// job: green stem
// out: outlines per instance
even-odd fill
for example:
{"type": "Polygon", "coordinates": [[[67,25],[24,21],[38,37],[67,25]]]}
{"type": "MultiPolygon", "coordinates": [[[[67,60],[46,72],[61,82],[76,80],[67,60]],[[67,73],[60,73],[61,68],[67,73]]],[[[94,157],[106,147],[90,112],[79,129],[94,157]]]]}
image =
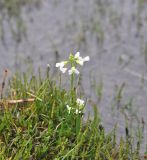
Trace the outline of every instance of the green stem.
{"type": "Polygon", "coordinates": [[[80,115],[77,115],[76,120],[76,134],[78,135],[80,130],[81,124],[81,119],[80,115]]]}
{"type": "MultiPolygon", "coordinates": [[[[73,72],[71,75],[71,93],[74,88],[74,77],[75,79],[74,74],[73,72]]],[[[74,67],[74,63],[72,61],[71,64],[71,68],[74,67]]]]}
{"type": "MultiPolygon", "coordinates": [[[[71,95],[72,99],[71,97],[72,101],[73,103],[74,97],[74,84],[75,76],[73,72],[71,75],[71,95]]],[[[71,66],[71,68],[74,67],[74,63],[72,61],[71,66]]]]}
{"type": "Polygon", "coordinates": [[[61,91],[61,74],[60,72],[59,79],[59,87],[61,91]]]}
{"type": "Polygon", "coordinates": [[[71,76],[71,92],[74,88],[74,72],[71,76]]]}

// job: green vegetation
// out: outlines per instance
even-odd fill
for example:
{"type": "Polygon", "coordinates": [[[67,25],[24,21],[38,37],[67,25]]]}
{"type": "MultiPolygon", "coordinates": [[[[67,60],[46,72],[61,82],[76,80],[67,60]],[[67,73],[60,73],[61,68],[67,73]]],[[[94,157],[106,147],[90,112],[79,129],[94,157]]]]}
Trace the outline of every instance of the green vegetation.
{"type": "MultiPolygon", "coordinates": [[[[87,160],[131,160],[140,159],[139,150],[140,150],[139,141],[133,148],[128,134],[125,139],[122,138],[117,142],[116,128],[113,129],[111,133],[106,133],[104,128],[101,124],[100,116],[98,112],[97,107],[91,100],[81,100],[87,98],[80,94],[80,91],[77,86],[78,76],[80,73],[77,64],[84,65],[84,62],[89,61],[89,57],[82,58],[79,52],[74,55],[72,53],[68,60],[56,64],[62,73],[68,72],[70,76],[70,88],[69,90],[62,88],[61,73],[58,80],[57,77],[53,77],[50,73],[49,67],[47,67],[47,72],[43,79],[39,73],[38,79],[35,75],[28,79],[27,73],[22,76],[16,75],[9,82],[7,89],[7,98],[3,97],[0,103],[1,110],[0,115],[0,160],[21,160],[19,159],[28,160],[28,159],[35,160],[64,160],[71,159],[76,160],[80,159],[87,160]],[[93,115],[91,118],[90,113],[86,118],[84,113],[86,104],[93,110],[93,115]]],[[[128,132],[128,128],[126,128],[127,134],[128,132]]],[[[5,84],[3,83],[3,89],[5,84]]]]}

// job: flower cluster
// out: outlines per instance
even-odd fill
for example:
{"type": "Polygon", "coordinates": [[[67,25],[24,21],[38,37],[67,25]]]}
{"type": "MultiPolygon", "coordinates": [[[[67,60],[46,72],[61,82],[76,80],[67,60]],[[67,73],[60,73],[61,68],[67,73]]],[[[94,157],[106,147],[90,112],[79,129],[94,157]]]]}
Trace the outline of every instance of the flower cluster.
{"type": "MultiPolygon", "coordinates": [[[[71,96],[72,96],[74,89],[74,82],[75,78],[74,74],[75,74],[79,75],[80,73],[78,69],[77,70],[77,65],[79,65],[83,66],[85,62],[89,61],[90,60],[89,56],[84,57],[84,58],[80,56],[80,52],[77,52],[75,55],[71,54],[70,55],[68,59],[68,60],[57,63],[56,62],[56,67],[59,68],[62,73],[64,73],[68,72],[69,75],[71,75],[71,96]],[[69,64],[70,67],[66,66],[69,64]]],[[[81,114],[84,108],[85,104],[84,100],[77,98],[76,103],[76,107],[72,107],[67,104],[66,107],[69,114],[71,113],[80,114],[81,114]]],[[[72,101],[73,103],[73,100],[72,101]]]]}
{"type": "Polygon", "coordinates": [[[64,61],[57,63],[56,62],[56,67],[59,68],[62,73],[66,73],[65,72],[68,70],[68,74],[70,75],[74,74],[78,74],[77,75],[81,72],[79,72],[77,68],[76,70],[76,64],[78,64],[82,66],[85,64],[83,63],[90,60],[89,56],[87,56],[83,58],[80,56],[80,52],[77,52],[75,55],[71,54],[70,53],[69,60],[68,61],[64,61]],[[67,69],[69,68],[67,68],[64,66],[68,64],[69,62],[71,66],[71,67],[69,70],[67,69]]]}
{"type": "Polygon", "coordinates": [[[76,63],[81,65],[81,67],[84,63],[85,62],[90,60],[89,56],[87,56],[83,58],[80,56],[80,52],[77,52],[74,57],[75,57],[76,63]]]}
{"type": "Polygon", "coordinates": [[[85,103],[84,100],[77,98],[76,103],[78,107],[76,108],[71,107],[68,105],[66,105],[66,107],[68,111],[69,115],[71,112],[71,110],[73,110],[75,114],[80,114],[81,113],[83,108],[84,108],[85,103]]]}
{"type": "Polygon", "coordinates": [[[68,61],[62,61],[64,62],[56,63],[56,67],[60,67],[59,68],[62,73],[65,73],[67,70],[67,68],[64,68],[64,67],[67,62],[68,61]]]}

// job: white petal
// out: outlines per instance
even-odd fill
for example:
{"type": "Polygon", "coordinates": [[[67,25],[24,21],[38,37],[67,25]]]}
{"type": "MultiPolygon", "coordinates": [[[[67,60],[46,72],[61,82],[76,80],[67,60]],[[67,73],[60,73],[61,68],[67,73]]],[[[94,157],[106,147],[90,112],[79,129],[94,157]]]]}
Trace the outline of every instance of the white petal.
{"type": "Polygon", "coordinates": [[[69,106],[69,105],[66,105],[67,109],[71,108],[69,106]]]}
{"type": "Polygon", "coordinates": [[[64,67],[65,63],[63,62],[59,62],[61,63],[56,63],[56,67],[64,67]]]}
{"type": "Polygon", "coordinates": [[[67,71],[67,68],[60,67],[61,72],[64,73],[67,71]]]}
{"type": "Polygon", "coordinates": [[[86,57],[82,59],[85,61],[89,61],[90,59],[89,55],[88,57],[87,55],[86,57]]]}
{"type": "Polygon", "coordinates": [[[77,108],[75,113],[78,114],[78,110],[77,108]]]}
{"type": "Polygon", "coordinates": [[[76,73],[78,75],[80,72],[76,69],[75,68],[74,73],[76,73]]]}
{"type": "Polygon", "coordinates": [[[80,52],[78,52],[75,54],[75,58],[79,58],[80,56],[80,52]]]}
{"type": "Polygon", "coordinates": [[[84,105],[84,100],[77,98],[77,101],[76,101],[78,105],[84,105]]]}
{"type": "Polygon", "coordinates": [[[75,62],[81,65],[81,67],[84,63],[84,61],[79,59],[75,62]]]}
{"type": "Polygon", "coordinates": [[[76,109],[75,113],[77,114],[81,113],[81,111],[77,109],[76,109]]]}
{"type": "Polygon", "coordinates": [[[56,63],[56,67],[59,67],[59,63],[56,63]]]}
{"type": "Polygon", "coordinates": [[[73,67],[68,71],[69,75],[73,74],[73,73],[77,74],[81,73],[74,67],[73,67]]]}
{"type": "Polygon", "coordinates": [[[68,72],[70,76],[72,74],[72,70],[70,70],[68,72]]]}
{"type": "Polygon", "coordinates": [[[48,63],[47,66],[49,68],[52,66],[48,63]]]}
{"type": "Polygon", "coordinates": [[[66,105],[67,108],[70,115],[70,112],[72,108],[70,107],[68,106],[70,105],[66,105]]]}

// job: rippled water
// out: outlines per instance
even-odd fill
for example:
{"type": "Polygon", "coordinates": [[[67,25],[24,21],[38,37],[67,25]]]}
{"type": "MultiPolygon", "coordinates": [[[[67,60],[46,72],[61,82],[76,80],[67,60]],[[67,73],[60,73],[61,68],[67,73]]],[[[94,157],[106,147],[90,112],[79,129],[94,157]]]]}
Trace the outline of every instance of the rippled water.
{"type": "MultiPolygon", "coordinates": [[[[96,101],[97,97],[93,95],[92,84],[93,78],[98,86],[103,85],[103,94],[101,102],[99,105],[99,109],[102,116],[103,123],[109,131],[113,125],[118,121],[120,136],[124,131],[124,119],[122,115],[118,113],[112,113],[113,106],[116,106],[114,98],[119,87],[124,83],[123,95],[120,107],[130,102],[131,98],[133,101],[133,110],[138,114],[141,119],[142,116],[147,124],[147,109],[146,105],[147,91],[147,13],[147,5],[146,1],[140,0],[92,0],[85,2],[85,0],[73,0],[67,1],[51,0],[47,0],[42,3],[41,8],[29,12],[25,9],[23,15],[27,29],[27,38],[22,41],[17,47],[8,29],[8,33],[6,33],[6,46],[0,43],[0,74],[7,67],[12,74],[17,70],[23,70],[33,62],[34,70],[40,66],[44,71],[48,62],[53,66],[54,65],[59,54],[59,61],[67,58],[70,52],[80,51],[83,56],[89,55],[91,59],[83,68],[83,83],[84,89],[87,95],[93,97],[94,101],[96,101]]],[[[145,133],[145,141],[147,141],[147,133],[145,133]]]]}

